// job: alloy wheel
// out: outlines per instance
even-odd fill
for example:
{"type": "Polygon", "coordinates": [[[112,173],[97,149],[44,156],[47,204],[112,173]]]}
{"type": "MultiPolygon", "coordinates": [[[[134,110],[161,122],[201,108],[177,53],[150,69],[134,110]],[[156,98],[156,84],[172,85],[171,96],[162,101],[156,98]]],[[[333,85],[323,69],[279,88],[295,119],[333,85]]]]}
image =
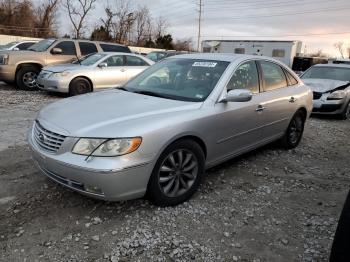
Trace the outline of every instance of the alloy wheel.
{"type": "Polygon", "coordinates": [[[30,88],[35,88],[37,87],[36,80],[38,75],[36,74],[38,73],[32,72],[27,72],[23,75],[22,80],[25,86],[29,87],[30,88]]]}
{"type": "Polygon", "coordinates": [[[289,139],[292,144],[297,144],[302,134],[303,130],[303,120],[300,118],[302,117],[295,117],[292,121],[292,122],[290,126],[289,135],[289,139]]]}
{"type": "Polygon", "coordinates": [[[167,156],[161,165],[158,176],[159,185],[163,193],[168,197],[177,197],[184,194],[191,188],[195,181],[197,177],[198,173],[198,161],[196,157],[193,153],[188,150],[184,149],[180,149],[172,152],[167,156]]]}

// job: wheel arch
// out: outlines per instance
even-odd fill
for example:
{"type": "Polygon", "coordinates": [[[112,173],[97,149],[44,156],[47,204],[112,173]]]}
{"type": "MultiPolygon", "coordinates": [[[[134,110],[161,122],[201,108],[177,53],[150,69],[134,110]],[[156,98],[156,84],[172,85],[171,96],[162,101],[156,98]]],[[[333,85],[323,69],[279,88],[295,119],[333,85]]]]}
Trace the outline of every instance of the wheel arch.
{"type": "Polygon", "coordinates": [[[33,66],[37,67],[41,70],[43,67],[43,65],[39,63],[31,62],[24,62],[26,63],[21,63],[17,65],[16,70],[16,75],[18,71],[22,68],[28,66],[33,66]]]}
{"type": "Polygon", "coordinates": [[[89,77],[82,75],[77,75],[79,76],[75,76],[74,79],[73,77],[69,83],[69,89],[70,87],[72,82],[78,78],[82,78],[85,79],[90,83],[91,87],[91,92],[95,91],[94,90],[94,86],[92,81],[89,77]]]}

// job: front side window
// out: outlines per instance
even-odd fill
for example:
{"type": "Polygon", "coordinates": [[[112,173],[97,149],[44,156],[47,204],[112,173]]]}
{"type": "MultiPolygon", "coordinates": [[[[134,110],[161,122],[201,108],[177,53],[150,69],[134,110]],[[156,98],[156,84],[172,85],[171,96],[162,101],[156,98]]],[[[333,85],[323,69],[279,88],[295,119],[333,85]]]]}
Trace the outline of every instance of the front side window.
{"type": "Polygon", "coordinates": [[[273,90],[285,87],[287,86],[287,81],[284,73],[282,68],[278,65],[270,62],[265,61],[261,61],[260,63],[262,71],[263,77],[264,86],[264,90],[267,91],[273,90]]]}
{"type": "Polygon", "coordinates": [[[76,49],[75,45],[73,41],[63,41],[59,43],[53,48],[60,48],[62,51],[61,55],[76,55],[76,49]]]}
{"type": "Polygon", "coordinates": [[[250,91],[253,93],[259,93],[259,79],[256,64],[254,61],[249,61],[239,66],[235,71],[227,86],[227,91],[229,91],[235,89],[245,89],[250,91]]]}
{"type": "Polygon", "coordinates": [[[92,53],[97,53],[98,51],[96,45],[94,43],[84,42],[79,42],[79,46],[81,54],[82,55],[84,56],[92,53]]]}
{"type": "Polygon", "coordinates": [[[204,101],[212,91],[223,74],[229,63],[224,61],[205,60],[199,59],[183,59],[172,58],[174,59],[165,60],[150,67],[138,75],[126,84],[124,88],[128,91],[153,95],[176,100],[198,102],[204,101]]]}
{"type": "Polygon", "coordinates": [[[291,73],[286,70],[285,71],[285,72],[289,81],[290,85],[294,85],[298,84],[298,82],[291,73]]]}
{"type": "Polygon", "coordinates": [[[27,43],[22,43],[18,45],[17,46],[18,49],[21,50],[26,50],[27,49],[35,43],[32,42],[25,42],[27,43]]]}
{"type": "Polygon", "coordinates": [[[104,62],[107,63],[107,66],[110,67],[123,66],[124,65],[123,56],[119,55],[114,55],[116,56],[112,56],[106,59],[104,62]]]}
{"type": "Polygon", "coordinates": [[[126,56],[126,65],[129,66],[146,66],[149,64],[147,63],[142,59],[138,57],[134,56],[126,56]]]}

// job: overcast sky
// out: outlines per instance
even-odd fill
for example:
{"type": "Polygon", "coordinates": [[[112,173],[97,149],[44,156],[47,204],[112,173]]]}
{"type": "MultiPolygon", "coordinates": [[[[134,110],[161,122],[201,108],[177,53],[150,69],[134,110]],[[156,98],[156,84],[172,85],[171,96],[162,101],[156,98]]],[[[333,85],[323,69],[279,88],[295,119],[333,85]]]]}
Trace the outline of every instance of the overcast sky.
{"type": "MultiPolygon", "coordinates": [[[[301,0],[297,1],[281,0],[202,0],[203,5],[202,24],[202,40],[209,39],[235,39],[286,40],[300,40],[304,42],[308,52],[320,49],[332,55],[339,55],[334,47],[334,42],[343,41],[350,45],[350,29],[349,25],[350,9],[350,0],[301,0]]],[[[153,17],[164,16],[170,23],[169,31],[175,39],[181,39],[191,37],[196,46],[198,27],[198,18],[199,0],[130,0],[133,6],[144,5],[149,7],[153,17]]],[[[98,0],[95,8],[88,18],[89,25],[92,27],[98,23],[100,18],[104,16],[104,9],[108,3],[113,7],[116,0],[98,0]]],[[[58,20],[62,34],[71,32],[71,27],[65,14],[62,10],[58,20]]]]}

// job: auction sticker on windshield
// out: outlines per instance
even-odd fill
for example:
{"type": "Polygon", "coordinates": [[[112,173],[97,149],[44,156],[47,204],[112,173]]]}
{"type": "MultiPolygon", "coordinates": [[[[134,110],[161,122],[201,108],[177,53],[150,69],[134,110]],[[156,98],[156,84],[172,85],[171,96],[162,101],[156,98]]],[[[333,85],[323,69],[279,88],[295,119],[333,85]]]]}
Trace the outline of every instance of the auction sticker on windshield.
{"type": "Polygon", "coordinates": [[[216,67],[217,63],[215,62],[194,62],[192,66],[195,67],[209,67],[211,68],[216,67]]]}

